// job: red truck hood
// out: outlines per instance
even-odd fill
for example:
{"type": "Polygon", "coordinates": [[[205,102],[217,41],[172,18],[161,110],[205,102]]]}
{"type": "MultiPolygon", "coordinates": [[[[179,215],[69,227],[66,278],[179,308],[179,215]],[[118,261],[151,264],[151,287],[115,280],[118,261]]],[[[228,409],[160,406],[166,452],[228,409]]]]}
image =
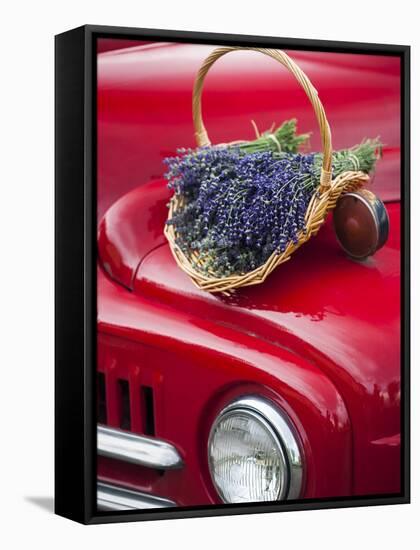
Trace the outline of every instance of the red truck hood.
{"type": "Polygon", "coordinates": [[[392,232],[387,244],[375,256],[364,262],[356,262],[347,258],[340,249],[335,239],[332,225],[328,222],[317,237],[300,249],[289,262],[279,267],[263,284],[238,290],[232,297],[208,294],[197,289],[175,263],[168,247],[165,243],[148,254],[138,267],[133,290],[172,304],[177,308],[188,310],[197,315],[253,333],[310,356],[314,360],[322,362],[335,378],[338,369],[358,383],[387,393],[389,384],[398,384],[400,373],[400,251],[399,235],[400,208],[398,203],[388,204],[392,232]]]}
{"type": "Polygon", "coordinates": [[[386,245],[366,262],[355,262],[345,256],[336,242],[332,225],[329,220],[317,236],[296,252],[290,261],[282,265],[261,285],[240,289],[231,297],[212,295],[199,290],[177,266],[167,244],[162,244],[149,253],[139,265],[133,287],[135,292],[163,302],[199,318],[206,319],[252,335],[289,349],[313,363],[327,374],[343,398],[352,420],[356,426],[365,425],[373,449],[385,446],[398,457],[400,425],[400,244],[399,239],[400,207],[398,203],[387,204],[391,227],[391,235],[386,245]]]}
{"type": "Polygon", "coordinates": [[[278,267],[263,284],[240,289],[231,297],[210,294],[197,289],[175,263],[162,232],[167,214],[167,202],[170,194],[165,180],[158,180],[139,187],[122,198],[108,211],[99,227],[99,251],[101,262],[108,274],[133,291],[198,315],[257,335],[293,349],[324,366],[333,378],[364,391],[378,391],[384,400],[389,392],[399,392],[400,361],[400,203],[388,203],[387,208],[390,219],[390,236],[385,246],[364,263],[348,259],[337,244],[330,218],[324,225],[317,236],[297,251],[289,262],[278,267]]]}

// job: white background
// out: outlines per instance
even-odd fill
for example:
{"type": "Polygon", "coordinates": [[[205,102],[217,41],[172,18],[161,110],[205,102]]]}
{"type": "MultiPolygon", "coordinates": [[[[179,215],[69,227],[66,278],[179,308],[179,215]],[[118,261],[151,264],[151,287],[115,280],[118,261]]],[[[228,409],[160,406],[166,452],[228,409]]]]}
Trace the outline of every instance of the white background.
{"type": "Polygon", "coordinates": [[[37,0],[25,2],[3,2],[1,7],[0,122],[1,157],[0,234],[1,381],[0,386],[0,545],[4,548],[140,548],[266,548],[307,547],[329,549],[418,547],[420,510],[419,499],[419,375],[419,260],[417,255],[420,211],[420,174],[416,162],[419,149],[419,70],[418,55],[420,36],[414,1],[339,0],[331,1],[310,0],[218,1],[214,0],[174,1],[155,0],[147,2],[119,0],[51,2],[37,0]],[[52,515],[53,473],[53,35],[85,23],[357,41],[412,44],[412,125],[413,283],[412,440],[412,505],[260,515],[84,527],[52,515]]]}

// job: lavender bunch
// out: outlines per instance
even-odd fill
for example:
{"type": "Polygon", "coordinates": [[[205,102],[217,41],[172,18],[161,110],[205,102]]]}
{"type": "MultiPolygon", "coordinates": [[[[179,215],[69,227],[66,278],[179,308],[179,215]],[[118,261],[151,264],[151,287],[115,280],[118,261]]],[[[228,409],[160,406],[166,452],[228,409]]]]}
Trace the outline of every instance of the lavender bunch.
{"type": "Polygon", "coordinates": [[[243,273],[254,269],[266,261],[273,252],[282,253],[290,240],[297,242],[298,232],[303,229],[306,210],[313,191],[314,171],[314,155],[286,154],[277,160],[270,151],[248,154],[244,154],[237,148],[204,148],[189,152],[186,156],[168,159],[170,187],[187,199],[185,207],[177,211],[169,223],[175,226],[177,233],[177,245],[186,252],[191,249],[198,251],[198,258],[195,267],[215,276],[225,276],[235,273],[243,273]]]}
{"type": "MultiPolygon", "coordinates": [[[[285,250],[288,242],[297,242],[299,231],[305,231],[305,216],[310,199],[318,186],[322,164],[322,154],[304,154],[293,152],[275,152],[271,150],[260,150],[261,144],[260,140],[255,150],[244,145],[207,147],[194,150],[180,150],[180,156],[165,159],[168,169],[166,174],[170,188],[183,197],[183,207],[179,208],[168,223],[173,225],[176,230],[178,246],[187,254],[194,249],[197,253],[194,267],[204,273],[219,277],[248,272],[262,265],[274,253],[279,254],[285,250]]],[[[372,171],[376,160],[379,140],[367,140],[355,148],[334,153],[333,160],[333,177],[346,170],[372,171]]]]}
{"type": "MultiPolygon", "coordinates": [[[[378,138],[373,139],[366,139],[359,144],[351,148],[334,152],[332,158],[332,168],[333,178],[346,171],[361,171],[367,174],[371,173],[374,169],[377,161],[382,155],[382,144],[378,138]]],[[[316,172],[320,174],[322,163],[322,155],[316,155],[316,172]]]]}

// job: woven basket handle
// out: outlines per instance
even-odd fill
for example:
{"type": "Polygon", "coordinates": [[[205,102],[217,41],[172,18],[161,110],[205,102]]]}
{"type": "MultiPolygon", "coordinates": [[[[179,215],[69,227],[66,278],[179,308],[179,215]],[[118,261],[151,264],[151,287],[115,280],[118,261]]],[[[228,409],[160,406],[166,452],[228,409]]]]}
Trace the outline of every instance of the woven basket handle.
{"type": "Polygon", "coordinates": [[[292,59],[284,52],[280,50],[254,47],[221,47],[216,49],[206,58],[198,72],[194,84],[192,106],[196,140],[199,147],[211,145],[203,120],[201,100],[203,87],[205,78],[211,66],[222,56],[232,51],[241,50],[248,50],[260,52],[273,58],[278,61],[290,71],[296,78],[306,93],[312,105],[318,122],[321,135],[323,152],[323,160],[319,190],[321,193],[327,190],[331,187],[331,169],[332,155],[331,134],[330,129],[323,106],[318,96],[317,91],[306,75],[292,59]]]}

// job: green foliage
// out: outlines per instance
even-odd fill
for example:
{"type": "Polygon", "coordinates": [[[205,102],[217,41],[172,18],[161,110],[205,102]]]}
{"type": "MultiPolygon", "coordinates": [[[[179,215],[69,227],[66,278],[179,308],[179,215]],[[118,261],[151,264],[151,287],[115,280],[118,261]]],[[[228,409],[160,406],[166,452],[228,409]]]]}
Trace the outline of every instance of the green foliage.
{"type": "Polygon", "coordinates": [[[292,119],[287,121],[286,121],[273,132],[270,130],[265,131],[260,137],[252,141],[238,144],[240,150],[245,153],[251,153],[268,151],[290,153],[296,153],[300,146],[308,142],[310,135],[309,133],[303,134],[297,134],[297,119],[292,119]]]}

